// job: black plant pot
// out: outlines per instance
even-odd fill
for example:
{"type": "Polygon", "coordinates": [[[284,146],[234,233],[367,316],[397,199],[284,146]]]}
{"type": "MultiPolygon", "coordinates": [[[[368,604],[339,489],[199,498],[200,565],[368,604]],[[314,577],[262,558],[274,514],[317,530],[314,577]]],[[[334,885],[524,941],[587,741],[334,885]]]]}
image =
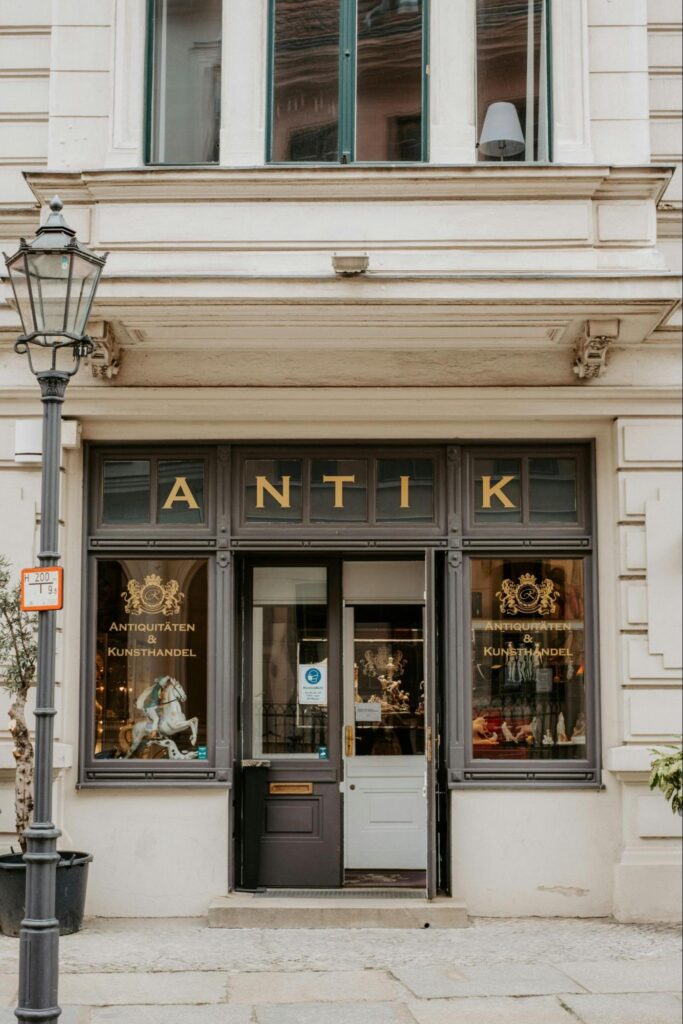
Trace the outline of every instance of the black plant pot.
{"type": "MultiPolygon", "coordinates": [[[[81,930],[84,914],[89,864],[94,858],[90,854],[59,851],[61,859],[57,869],[56,914],[60,924],[60,935],[72,934],[81,930]]],[[[0,855],[0,933],[18,938],[25,911],[26,867],[20,854],[0,855]]]]}

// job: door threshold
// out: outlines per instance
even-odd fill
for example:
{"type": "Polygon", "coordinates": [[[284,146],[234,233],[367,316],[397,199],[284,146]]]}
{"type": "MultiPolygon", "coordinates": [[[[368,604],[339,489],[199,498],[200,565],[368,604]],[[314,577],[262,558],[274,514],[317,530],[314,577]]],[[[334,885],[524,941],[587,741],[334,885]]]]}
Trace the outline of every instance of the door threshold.
{"type": "Polygon", "coordinates": [[[398,894],[369,895],[367,891],[350,894],[346,889],[261,890],[257,893],[235,893],[212,900],[208,914],[208,927],[231,929],[318,929],[369,928],[406,929],[425,928],[448,929],[469,927],[468,914],[464,900],[442,897],[429,901],[422,890],[414,899],[404,889],[398,894]]]}
{"type": "Polygon", "coordinates": [[[265,889],[257,891],[253,894],[255,898],[288,899],[330,899],[337,900],[392,899],[427,900],[425,889],[395,888],[383,887],[378,888],[282,889],[265,889]]]}

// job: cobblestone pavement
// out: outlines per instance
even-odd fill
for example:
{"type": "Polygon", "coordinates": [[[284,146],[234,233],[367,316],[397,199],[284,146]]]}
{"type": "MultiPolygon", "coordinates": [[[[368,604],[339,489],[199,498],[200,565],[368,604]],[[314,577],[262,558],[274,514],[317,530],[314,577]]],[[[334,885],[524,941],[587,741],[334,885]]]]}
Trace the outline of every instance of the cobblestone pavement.
{"type": "MultiPolygon", "coordinates": [[[[82,933],[61,940],[63,1024],[494,1024],[679,1024],[683,1018],[681,995],[681,934],[679,928],[619,925],[609,921],[555,920],[476,920],[469,929],[451,931],[331,930],[319,931],[209,930],[201,920],[90,921],[82,933]]],[[[14,1024],[18,941],[0,937],[0,1024],[14,1024]]]]}

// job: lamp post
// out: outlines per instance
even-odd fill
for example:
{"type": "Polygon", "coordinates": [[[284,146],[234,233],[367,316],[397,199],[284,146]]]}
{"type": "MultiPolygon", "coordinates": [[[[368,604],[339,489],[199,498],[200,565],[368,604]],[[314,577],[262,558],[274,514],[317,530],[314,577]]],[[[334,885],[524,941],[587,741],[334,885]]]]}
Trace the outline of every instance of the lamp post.
{"type": "MultiPolygon", "coordinates": [[[[79,244],[75,232],[63,221],[61,201],[56,196],[50,204],[50,216],[30,243],[22,239],[17,253],[5,259],[24,333],[15,341],[15,351],[28,357],[29,367],[40,385],[43,408],[43,433],[40,566],[53,566],[59,563],[58,541],[61,446],[61,407],[70,378],[77,372],[82,358],[93,352],[93,343],[84,332],[105,261],[79,244]]],[[[58,959],[59,925],[55,915],[56,875],[60,858],[56,848],[60,833],[52,821],[52,790],[54,732],[56,611],[39,611],[35,744],[34,821],[26,832],[27,850],[24,859],[27,866],[25,917],[22,923],[20,946],[19,1002],[15,1013],[19,1021],[57,1024],[61,1011],[58,1005],[58,959]]]]}

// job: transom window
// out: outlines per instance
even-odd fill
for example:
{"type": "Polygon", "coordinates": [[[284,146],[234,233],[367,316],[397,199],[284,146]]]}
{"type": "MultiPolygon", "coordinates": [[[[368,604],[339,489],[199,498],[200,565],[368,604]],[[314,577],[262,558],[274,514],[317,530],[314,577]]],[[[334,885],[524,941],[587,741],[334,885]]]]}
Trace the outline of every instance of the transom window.
{"type": "Polygon", "coordinates": [[[426,0],[271,0],[272,69],[270,159],[275,162],[417,162],[424,159],[425,32],[426,0]]]}

